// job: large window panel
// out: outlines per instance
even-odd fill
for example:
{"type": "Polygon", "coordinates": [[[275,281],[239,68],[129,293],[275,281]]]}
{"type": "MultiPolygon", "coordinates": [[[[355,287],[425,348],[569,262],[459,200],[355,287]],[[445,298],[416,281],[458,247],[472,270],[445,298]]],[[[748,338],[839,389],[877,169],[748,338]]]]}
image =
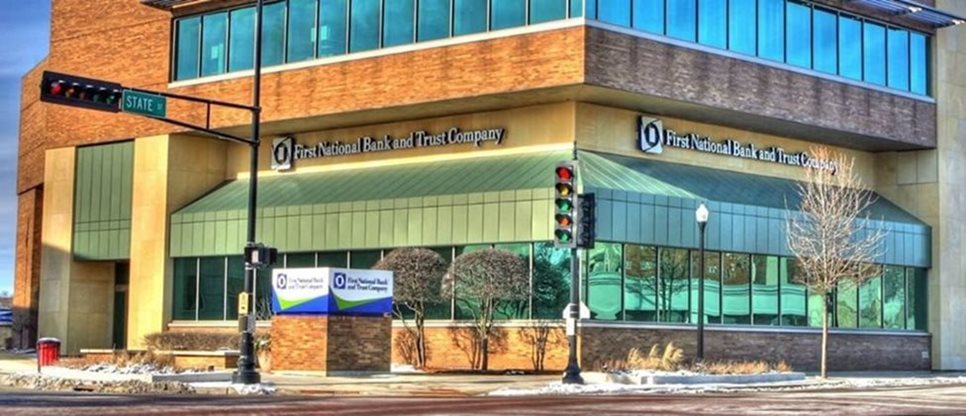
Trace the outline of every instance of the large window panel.
{"type": "Polygon", "coordinates": [[[268,4],[263,7],[263,17],[262,64],[267,66],[283,64],[285,51],[285,37],[286,5],[285,1],[276,3],[268,4]]]}
{"type": "Polygon", "coordinates": [[[910,330],[915,330],[926,331],[928,328],[927,323],[928,313],[927,315],[928,305],[927,299],[928,293],[926,274],[925,269],[911,268],[907,268],[907,317],[906,328],[910,330]]]}
{"type": "Polygon", "coordinates": [[[905,270],[903,267],[891,266],[885,266],[882,284],[883,294],[883,327],[889,329],[904,329],[906,313],[905,302],[906,285],[905,282],[905,270]]]}
{"type": "Polygon", "coordinates": [[[722,261],[722,324],[751,324],[750,304],[751,300],[750,265],[750,256],[746,254],[724,253],[722,261]]]}
{"type": "Polygon", "coordinates": [[[857,317],[858,313],[857,296],[857,288],[853,281],[849,280],[843,280],[838,283],[835,296],[836,300],[836,326],[840,328],[853,328],[857,327],[857,317]]]}
{"type": "Polygon", "coordinates": [[[705,323],[721,323],[720,297],[721,269],[720,265],[721,253],[705,251],[704,256],[704,272],[700,270],[700,251],[691,251],[691,257],[692,280],[691,285],[691,322],[696,323],[701,312],[699,301],[699,279],[704,279],[704,293],[703,318],[705,323]]]}
{"type": "Polygon", "coordinates": [[[204,15],[203,22],[202,47],[202,63],[201,76],[207,76],[220,74],[226,72],[227,58],[227,27],[228,15],[226,12],[204,15]]]}
{"type": "Polygon", "coordinates": [[[859,288],[859,326],[863,328],[881,328],[882,324],[882,302],[881,277],[877,276],[862,283],[859,288]]]}
{"type": "Polygon", "coordinates": [[[856,80],[862,80],[862,33],[861,22],[859,19],[844,15],[840,15],[839,20],[839,37],[838,41],[839,51],[839,75],[856,80]]]}
{"type": "Polygon", "coordinates": [[[624,289],[623,293],[624,299],[625,319],[629,321],[657,321],[657,289],[658,285],[657,278],[657,248],[650,246],[641,246],[629,244],[625,246],[625,266],[624,289]]]}
{"type": "Polygon", "coordinates": [[[700,0],[698,4],[698,42],[707,45],[717,47],[722,49],[727,47],[727,0],[700,0]]]}
{"type": "Polygon", "coordinates": [[[675,0],[667,2],[667,35],[670,37],[694,42],[696,37],[696,0],[675,0]]]}
{"type": "Polygon", "coordinates": [[[379,28],[380,0],[351,0],[350,27],[350,44],[349,48],[350,52],[357,52],[375,49],[379,47],[379,28]]]}
{"type": "Polygon", "coordinates": [[[381,250],[367,250],[363,251],[351,251],[349,257],[349,268],[356,269],[371,269],[381,258],[381,250]]]}
{"type": "Polygon", "coordinates": [[[450,36],[450,0],[420,0],[418,14],[418,28],[417,35],[419,41],[426,41],[445,38],[450,36]]]}
{"type": "Polygon", "coordinates": [[[583,16],[583,0],[570,0],[570,4],[569,17],[573,18],[575,17],[579,17],[583,16]]]}
{"type": "MultiPolygon", "coordinates": [[[[811,290],[808,290],[807,308],[808,314],[808,326],[813,327],[822,327],[823,323],[822,318],[823,310],[823,305],[827,300],[827,295],[818,294],[811,290]]],[[[834,307],[828,311],[830,318],[834,307]]],[[[828,320],[830,325],[834,321],[828,320]]]]}
{"type": "Polygon", "coordinates": [[[289,0],[289,16],[287,40],[287,62],[296,62],[314,58],[316,49],[316,31],[315,22],[317,13],[316,8],[319,0],[289,0]]]}
{"type": "Polygon", "coordinates": [[[781,325],[786,326],[803,326],[807,325],[806,307],[806,286],[798,282],[804,281],[803,271],[799,268],[797,260],[793,259],[787,259],[785,269],[782,273],[782,279],[780,282],[780,293],[781,325]]]}
{"type": "Polygon", "coordinates": [[[863,24],[863,67],[864,81],[885,86],[886,81],[885,77],[886,73],[885,44],[885,28],[881,25],[865,21],[863,24]]]}
{"type": "Polygon", "coordinates": [[[332,267],[343,268],[347,267],[347,258],[348,260],[347,252],[343,251],[339,251],[335,252],[322,252],[318,253],[317,262],[317,267],[332,267]]]}
{"type": "Polygon", "coordinates": [[[779,325],[779,285],[781,264],[786,261],[775,256],[754,255],[752,259],[751,271],[752,279],[752,303],[753,325],[779,325]]]}
{"type": "Polygon", "coordinates": [[[316,267],[315,253],[290,253],[285,255],[285,268],[312,268],[316,267]]]}
{"type": "Polygon", "coordinates": [[[178,20],[176,25],[177,41],[176,65],[175,80],[181,80],[195,78],[199,76],[199,62],[201,27],[201,17],[193,17],[178,20]]]}
{"type": "Polygon", "coordinates": [[[784,0],[758,0],[758,38],[759,44],[758,55],[763,58],[776,61],[784,61],[784,47],[785,39],[784,35],[785,25],[785,13],[784,0]]]}
{"type": "MultiPolygon", "coordinates": [[[[440,291],[440,298],[438,302],[429,302],[424,305],[425,309],[426,319],[452,319],[452,291],[444,292],[440,291]]],[[[435,247],[431,249],[441,256],[447,266],[452,263],[453,255],[453,247],[435,247]]],[[[388,250],[385,255],[388,255],[388,250]]]]}
{"type": "Polygon", "coordinates": [[[904,90],[909,90],[909,32],[905,30],[893,28],[889,28],[887,42],[887,58],[888,86],[894,88],[904,90]]]}
{"type": "Polygon", "coordinates": [[[225,320],[225,286],[226,282],[225,267],[225,257],[207,257],[200,260],[199,303],[198,314],[199,320],[225,320]]]}
{"type": "Polygon", "coordinates": [[[599,4],[598,11],[598,19],[606,23],[627,27],[630,26],[631,10],[630,11],[631,0],[597,0],[599,4]]]}
{"type": "MultiPolygon", "coordinates": [[[[473,319],[474,315],[479,313],[479,302],[475,299],[470,299],[456,298],[454,301],[456,306],[455,311],[455,319],[464,320],[473,319]]],[[[487,244],[479,244],[475,245],[459,246],[455,248],[455,255],[454,262],[460,255],[491,248],[491,245],[487,244]]]]}
{"type": "Polygon", "coordinates": [[[665,0],[633,0],[633,28],[657,34],[663,34],[665,27],[665,0]]]}
{"type": "Polygon", "coordinates": [[[756,41],[757,27],[757,23],[756,0],[730,0],[728,8],[729,29],[729,43],[728,48],[733,51],[749,55],[756,55],[757,45],[756,41]]]}
{"type": "Polygon", "coordinates": [[[319,56],[323,57],[339,55],[346,53],[346,38],[347,0],[321,0],[319,12],[319,56]]]}
{"type": "Polygon", "coordinates": [[[455,0],[454,20],[454,35],[461,35],[485,32],[487,29],[487,0],[455,0]]]}
{"type": "MultiPolygon", "coordinates": [[[[502,302],[494,312],[494,319],[527,319],[529,316],[529,300],[519,300],[521,301],[502,302]]],[[[530,256],[531,244],[527,243],[512,243],[510,244],[496,244],[493,248],[511,252],[517,255],[526,264],[529,270],[531,261],[530,256]]]]}
{"type": "Polygon", "coordinates": [[[255,20],[255,11],[253,7],[245,8],[234,10],[230,13],[229,56],[229,72],[252,69],[254,60],[255,20]]]}
{"type": "Polygon", "coordinates": [[[912,33],[910,37],[910,88],[912,92],[920,94],[927,94],[927,88],[928,76],[927,71],[928,65],[927,44],[927,40],[925,36],[917,33],[912,33]]]}
{"type": "Polygon", "coordinates": [[[412,43],[414,40],[414,32],[415,28],[413,20],[414,16],[414,0],[392,0],[385,3],[383,23],[383,47],[387,47],[412,43]]]}
{"type": "Polygon", "coordinates": [[[786,60],[789,64],[805,68],[811,68],[812,60],[812,55],[811,44],[812,20],[811,9],[809,5],[789,0],[786,4],[787,9],[786,40],[786,60]]]}
{"type": "Polygon", "coordinates": [[[244,260],[243,256],[228,256],[227,281],[227,304],[226,319],[231,320],[237,319],[238,315],[237,307],[238,303],[238,295],[244,290],[245,268],[244,260]]]}
{"type": "Polygon", "coordinates": [[[197,305],[196,301],[197,293],[197,258],[175,258],[174,263],[172,304],[172,318],[175,320],[196,320],[197,305]]]}
{"type": "Polygon", "coordinates": [[[491,19],[490,26],[492,30],[496,30],[517,27],[525,25],[526,19],[526,2],[518,0],[492,0],[491,5],[491,19]]]}
{"type": "Polygon", "coordinates": [[[814,56],[814,69],[823,72],[831,74],[836,74],[838,70],[837,20],[836,14],[832,12],[815,8],[813,14],[814,23],[813,34],[814,56]]]}
{"type": "Polygon", "coordinates": [[[540,242],[534,244],[533,273],[533,319],[559,319],[564,308],[569,304],[569,300],[571,279],[570,250],[556,248],[552,242],[540,242]]]}
{"type": "Polygon", "coordinates": [[[594,249],[588,250],[587,261],[587,303],[591,313],[592,319],[601,320],[614,320],[619,319],[621,311],[622,283],[622,248],[620,243],[603,243],[597,242],[594,249]]]}
{"type": "Polygon", "coordinates": [[[556,20],[565,19],[567,14],[567,0],[530,0],[530,23],[533,24],[556,20]]]}
{"type": "Polygon", "coordinates": [[[658,291],[658,317],[660,322],[688,322],[690,317],[689,307],[690,287],[689,252],[685,249],[660,248],[660,255],[658,291]]]}

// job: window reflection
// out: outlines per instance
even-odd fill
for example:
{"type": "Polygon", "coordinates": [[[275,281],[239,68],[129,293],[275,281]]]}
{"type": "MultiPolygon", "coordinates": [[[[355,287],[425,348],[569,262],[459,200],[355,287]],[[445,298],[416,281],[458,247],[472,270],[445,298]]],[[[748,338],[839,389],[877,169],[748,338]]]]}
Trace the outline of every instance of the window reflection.
{"type": "Polygon", "coordinates": [[[286,15],[285,2],[266,4],[263,8],[264,19],[263,24],[262,53],[262,64],[266,66],[282,64],[284,62],[285,48],[285,25],[286,15]]]}
{"type": "Polygon", "coordinates": [[[787,2],[786,49],[787,63],[804,68],[810,68],[812,63],[811,50],[812,15],[810,6],[806,4],[792,1],[787,2]]]}
{"type": "Polygon", "coordinates": [[[321,0],[319,12],[319,56],[323,57],[339,55],[346,53],[346,14],[347,0],[321,0]]]}
{"type": "Polygon", "coordinates": [[[206,76],[223,73],[227,62],[227,44],[226,46],[228,13],[215,13],[217,14],[206,15],[203,19],[202,62],[202,67],[201,76],[206,76]]]}
{"type": "Polygon", "coordinates": [[[758,55],[763,58],[778,61],[784,61],[784,43],[785,39],[784,34],[784,0],[758,0],[758,40],[759,44],[758,55]]]}
{"type": "Polygon", "coordinates": [[[351,6],[350,23],[350,41],[349,52],[355,52],[377,49],[379,45],[379,26],[380,0],[354,0],[350,2],[351,6]]]}
{"type": "Polygon", "coordinates": [[[664,0],[634,0],[633,7],[633,28],[657,34],[664,34],[665,20],[664,0]]]}
{"type": "Polygon", "coordinates": [[[555,248],[553,243],[549,242],[534,243],[533,274],[533,319],[558,319],[565,307],[569,304],[571,277],[570,250],[555,248]]]}
{"type": "Polygon", "coordinates": [[[798,266],[798,261],[794,259],[785,259],[786,266],[781,274],[780,289],[781,296],[780,300],[781,316],[781,325],[786,326],[804,326],[807,324],[806,317],[806,287],[799,282],[804,281],[803,271],[798,266]]]}
{"type": "Polygon", "coordinates": [[[588,250],[587,261],[587,303],[593,319],[602,320],[615,320],[620,317],[622,292],[622,249],[621,244],[613,243],[596,243],[594,249],[588,250]]]}
{"type": "Polygon", "coordinates": [[[522,26],[526,23],[526,2],[517,0],[491,0],[491,30],[496,30],[522,26]]]}
{"type": "Polygon", "coordinates": [[[254,17],[255,13],[254,6],[241,9],[235,10],[230,13],[230,32],[229,37],[230,41],[229,48],[229,72],[249,69],[253,68],[254,56],[253,45],[254,47],[254,29],[255,21],[254,17]]]}
{"type": "Polygon", "coordinates": [[[670,37],[694,42],[696,37],[696,4],[695,0],[678,0],[666,3],[667,11],[667,35],[670,37]]]}
{"type": "Polygon", "coordinates": [[[756,8],[756,0],[729,0],[729,41],[728,48],[733,51],[749,55],[755,55],[757,51],[756,35],[757,31],[756,8]]]}
{"type": "Polygon", "coordinates": [[[385,3],[385,8],[383,20],[383,47],[388,47],[412,43],[414,39],[413,10],[414,0],[394,0],[385,3]]]}
{"type": "Polygon", "coordinates": [[[194,78],[199,75],[199,61],[201,22],[201,17],[195,17],[178,20],[176,29],[178,46],[177,53],[175,80],[180,80],[194,78]]]}
{"type": "Polygon", "coordinates": [[[295,62],[314,58],[316,49],[315,21],[317,12],[315,11],[319,0],[289,0],[289,8],[290,14],[288,22],[288,26],[287,39],[288,39],[287,62],[295,62]]]}
{"type": "Polygon", "coordinates": [[[752,259],[752,302],[753,324],[758,325],[780,325],[778,299],[779,295],[780,265],[779,258],[775,256],[768,256],[754,255],[752,259]]]}
{"type": "Polygon", "coordinates": [[[625,260],[624,297],[625,319],[631,321],[657,321],[657,288],[658,284],[657,277],[657,247],[648,246],[626,245],[625,250],[625,260]]]}
{"type": "Polygon", "coordinates": [[[449,36],[450,8],[450,0],[420,0],[418,3],[418,21],[417,36],[419,41],[426,41],[444,38],[449,36]]]}
{"type": "Polygon", "coordinates": [[[751,324],[751,313],[750,309],[751,297],[750,268],[750,256],[745,254],[724,253],[722,264],[722,323],[729,324],[751,324]]]}
{"type": "Polygon", "coordinates": [[[882,324],[882,304],[881,277],[877,276],[862,283],[859,288],[859,326],[863,328],[881,328],[882,324]]]}
{"type": "Polygon", "coordinates": [[[887,52],[888,86],[894,88],[905,90],[909,90],[909,33],[905,30],[893,28],[889,28],[887,42],[888,48],[887,52]]]}
{"type": "Polygon", "coordinates": [[[885,85],[885,30],[883,26],[868,22],[863,22],[863,66],[864,80],[868,82],[881,85],[885,85]]]}
{"type": "Polygon", "coordinates": [[[700,251],[691,251],[691,258],[692,279],[691,286],[691,322],[697,323],[700,311],[698,297],[700,287],[698,279],[704,279],[704,323],[721,323],[720,294],[721,268],[720,264],[721,258],[720,253],[706,251],[704,257],[704,272],[700,271],[700,251]]]}
{"type": "Polygon", "coordinates": [[[454,23],[454,35],[460,35],[477,33],[486,31],[487,17],[487,0],[455,0],[454,23]]]}
{"type": "Polygon", "coordinates": [[[885,266],[883,273],[883,279],[882,283],[883,295],[883,326],[888,329],[905,329],[906,304],[905,299],[905,272],[904,268],[895,266],[885,266]]]}
{"type": "Polygon", "coordinates": [[[661,248],[660,253],[658,292],[658,319],[662,322],[688,322],[690,317],[689,306],[690,286],[689,259],[688,250],[682,249],[661,248]]]}
{"type": "Polygon", "coordinates": [[[726,48],[727,38],[726,27],[727,29],[726,12],[726,0],[701,0],[698,4],[698,41],[699,43],[720,48],[726,48]]]}
{"type": "Polygon", "coordinates": [[[853,328],[857,327],[857,289],[854,283],[850,280],[845,280],[838,283],[836,291],[836,327],[845,328],[853,328]]]}
{"type": "Polygon", "coordinates": [[[861,21],[852,17],[841,15],[839,19],[839,40],[838,44],[839,48],[839,75],[856,80],[862,80],[862,38],[861,21]]]}
{"type": "Polygon", "coordinates": [[[834,74],[838,73],[838,48],[836,43],[837,33],[837,19],[835,14],[831,12],[819,9],[815,9],[813,14],[814,24],[813,38],[814,50],[814,69],[825,73],[834,74]]]}

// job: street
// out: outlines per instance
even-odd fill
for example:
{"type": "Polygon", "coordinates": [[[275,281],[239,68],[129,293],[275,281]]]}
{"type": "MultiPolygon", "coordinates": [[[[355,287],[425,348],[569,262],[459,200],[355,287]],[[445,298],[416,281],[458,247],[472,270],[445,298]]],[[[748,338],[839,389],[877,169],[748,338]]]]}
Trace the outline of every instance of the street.
{"type": "Polygon", "coordinates": [[[260,396],[133,396],[0,390],[0,415],[144,415],[148,414],[209,415],[264,414],[281,415],[371,415],[473,414],[530,415],[592,414],[596,416],[636,414],[703,415],[902,415],[966,415],[966,386],[962,385],[931,386],[853,390],[710,394],[591,396],[457,397],[404,397],[260,396]]]}

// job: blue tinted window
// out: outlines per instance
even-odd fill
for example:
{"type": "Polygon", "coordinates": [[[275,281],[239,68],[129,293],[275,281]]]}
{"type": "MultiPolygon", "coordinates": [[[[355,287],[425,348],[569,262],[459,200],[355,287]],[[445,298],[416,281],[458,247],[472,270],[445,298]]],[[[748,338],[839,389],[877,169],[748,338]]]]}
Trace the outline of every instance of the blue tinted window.
{"type": "Polygon", "coordinates": [[[927,94],[927,75],[928,61],[926,37],[920,34],[912,33],[910,39],[910,69],[911,91],[916,93],[923,94],[927,94]]]}
{"type": "Polygon", "coordinates": [[[862,55],[861,42],[862,38],[861,27],[861,22],[857,19],[846,16],[840,16],[839,21],[839,74],[845,77],[860,80],[862,77],[862,55]]]}
{"type": "Polygon", "coordinates": [[[726,34],[727,26],[726,17],[727,9],[725,0],[700,0],[698,18],[699,25],[698,39],[699,43],[720,48],[726,48],[726,34]]]}
{"type": "Polygon", "coordinates": [[[787,21],[786,30],[787,44],[786,59],[789,64],[806,68],[811,68],[811,11],[808,5],[794,2],[787,2],[787,21]]]}
{"type": "Polygon", "coordinates": [[[289,19],[287,40],[288,44],[287,54],[287,62],[295,62],[314,58],[316,49],[316,32],[315,25],[317,0],[289,0],[289,19]]]}
{"type": "Polygon", "coordinates": [[[675,0],[667,3],[667,35],[674,38],[691,41],[695,41],[696,33],[696,7],[695,0],[675,0]]]}
{"type": "Polygon", "coordinates": [[[584,14],[582,13],[583,7],[583,2],[580,0],[571,0],[570,3],[569,17],[580,17],[584,14]]]}
{"type": "Polygon", "coordinates": [[[226,43],[227,31],[227,13],[219,13],[204,16],[203,21],[202,62],[201,76],[206,76],[224,73],[226,69],[226,57],[227,47],[226,43]]]}
{"type": "Polygon", "coordinates": [[[460,35],[477,33],[486,31],[487,5],[487,0],[455,0],[455,8],[454,35],[460,35]]]}
{"type": "Polygon", "coordinates": [[[345,54],[346,50],[346,0],[321,0],[319,20],[319,56],[321,57],[345,54]]]}
{"type": "Polygon", "coordinates": [[[665,20],[664,0],[634,0],[633,7],[633,27],[642,30],[654,33],[664,34],[665,20]]]}
{"type": "Polygon", "coordinates": [[[728,13],[729,23],[729,43],[728,48],[733,51],[750,55],[756,54],[756,1],[754,0],[730,0],[728,13]]]}
{"type": "Polygon", "coordinates": [[[230,15],[229,54],[229,71],[247,70],[253,68],[254,56],[253,45],[254,47],[254,7],[231,11],[230,15]]]}
{"type": "Polygon", "coordinates": [[[414,24],[413,20],[414,8],[414,0],[394,0],[385,2],[385,6],[383,22],[383,46],[386,47],[412,43],[414,40],[414,24]]]}
{"type": "Polygon", "coordinates": [[[379,44],[379,24],[380,0],[351,0],[350,29],[350,44],[349,48],[350,52],[355,52],[369,50],[378,48],[379,44]]]}
{"type": "Polygon", "coordinates": [[[283,63],[285,50],[284,40],[285,14],[285,1],[264,6],[263,11],[264,17],[263,28],[262,51],[262,64],[266,66],[273,65],[277,65],[283,63]]]}
{"type": "Polygon", "coordinates": [[[764,58],[777,61],[784,61],[784,0],[759,0],[759,5],[758,15],[759,19],[758,28],[758,34],[759,44],[758,55],[764,58]]]}
{"type": "Polygon", "coordinates": [[[525,24],[526,2],[518,0],[492,0],[491,7],[491,29],[495,30],[522,26],[525,24]]]}
{"type": "Polygon", "coordinates": [[[178,80],[188,79],[197,77],[199,72],[199,50],[201,17],[194,17],[192,18],[182,19],[177,21],[177,47],[175,79],[178,80]]]}
{"type": "Polygon", "coordinates": [[[630,19],[631,15],[630,6],[630,0],[598,0],[599,5],[598,10],[599,20],[608,23],[623,26],[630,26],[630,19]]]}
{"type": "Polygon", "coordinates": [[[562,19],[566,18],[567,10],[567,0],[530,0],[530,23],[533,24],[562,19]]]}
{"type": "Polygon", "coordinates": [[[445,38],[450,35],[449,29],[450,23],[450,0],[420,0],[418,14],[418,28],[417,35],[419,41],[425,41],[445,38]]]}
{"type": "Polygon", "coordinates": [[[885,27],[873,23],[863,22],[863,66],[864,80],[871,83],[885,85],[885,27]]]}
{"type": "Polygon", "coordinates": [[[905,90],[909,90],[909,32],[900,29],[888,28],[887,51],[888,86],[894,88],[905,90]]]}
{"type": "Polygon", "coordinates": [[[814,52],[814,69],[831,74],[837,73],[837,46],[836,42],[837,30],[837,19],[835,14],[823,10],[815,9],[813,14],[814,24],[813,36],[814,52]]]}

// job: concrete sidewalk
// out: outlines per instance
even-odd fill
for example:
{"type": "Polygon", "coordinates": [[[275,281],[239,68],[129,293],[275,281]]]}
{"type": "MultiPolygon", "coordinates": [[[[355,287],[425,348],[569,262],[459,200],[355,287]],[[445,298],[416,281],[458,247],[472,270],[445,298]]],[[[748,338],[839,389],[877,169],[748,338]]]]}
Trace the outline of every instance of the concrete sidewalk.
{"type": "Polygon", "coordinates": [[[263,382],[272,383],[284,394],[330,395],[427,396],[474,396],[507,387],[524,389],[539,388],[561,379],[561,375],[503,375],[457,374],[397,373],[352,377],[326,377],[304,373],[292,373],[282,372],[263,374],[263,382]]]}
{"type": "Polygon", "coordinates": [[[37,373],[37,363],[35,354],[18,354],[5,351],[0,351],[0,374],[9,374],[29,372],[37,373]]]}

